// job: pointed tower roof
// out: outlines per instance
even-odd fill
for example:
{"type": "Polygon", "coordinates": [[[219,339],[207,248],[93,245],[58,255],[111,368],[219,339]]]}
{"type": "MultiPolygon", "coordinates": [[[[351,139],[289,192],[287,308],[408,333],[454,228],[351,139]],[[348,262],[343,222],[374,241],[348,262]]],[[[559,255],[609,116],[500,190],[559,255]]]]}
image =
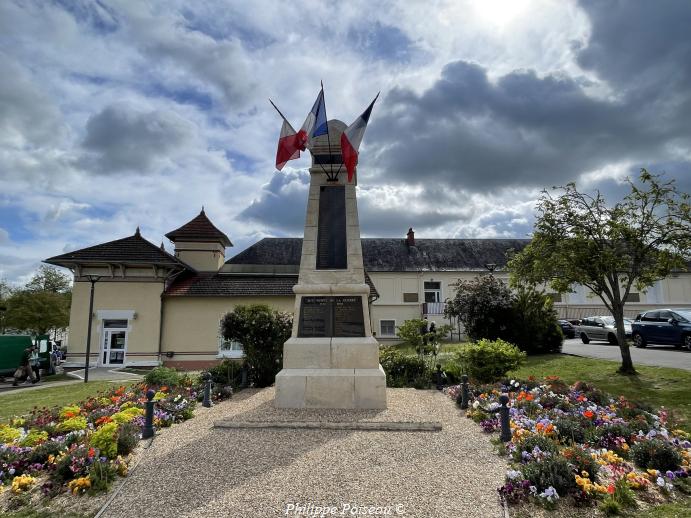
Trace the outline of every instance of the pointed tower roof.
{"type": "Polygon", "coordinates": [[[226,247],[233,246],[227,235],[214,226],[212,222],[207,217],[203,208],[197,216],[187,223],[180,227],[166,234],[167,238],[174,242],[178,241],[199,242],[217,242],[226,247]]]}

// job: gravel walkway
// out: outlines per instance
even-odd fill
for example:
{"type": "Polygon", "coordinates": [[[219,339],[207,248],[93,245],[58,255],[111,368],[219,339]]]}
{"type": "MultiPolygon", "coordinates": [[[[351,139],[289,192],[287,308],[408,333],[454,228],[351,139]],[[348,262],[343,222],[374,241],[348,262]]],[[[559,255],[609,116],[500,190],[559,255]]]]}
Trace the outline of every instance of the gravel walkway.
{"type": "MultiPolygon", "coordinates": [[[[274,388],[242,391],[230,400],[208,409],[199,408],[194,419],[160,432],[103,517],[231,517],[316,516],[288,510],[287,504],[337,506],[339,514],[345,506],[391,506],[390,516],[423,517],[502,517],[496,490],[503,482],[505,462],[493,453],[489,438],[471,421],[463,417],[450,399],[438,392],[409,389],[387,389],[389,409],[382,411],[284,410],[273,408],[274,388]],[[228,429],[212,428],[215,421],[228,418],[239,421],[288,420],[440,421],[443,427],[441,432],[384,432],[316,430],[228,429]]],[[[339,516],[355,516],[348,509],[339,516]]]]}

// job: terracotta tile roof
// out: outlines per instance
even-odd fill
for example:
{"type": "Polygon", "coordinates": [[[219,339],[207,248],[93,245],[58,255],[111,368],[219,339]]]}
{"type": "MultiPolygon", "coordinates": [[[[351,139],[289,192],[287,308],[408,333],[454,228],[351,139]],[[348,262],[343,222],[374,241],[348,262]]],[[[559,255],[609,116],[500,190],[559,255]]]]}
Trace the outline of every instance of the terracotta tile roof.
{"type": "MultiPolygon", "coordinates": [[[[371,272],[398,271],[442,271],[485,270],[485,264],[493,263],[500,269],[506,266],[507,252],[511,249],[519,251],[529,243],[530,239],[415,239],[415,246],[408,246],[405,239],[395,238],[362,238],[363,259],[365,270],[371,272]]],[[[265,238],[228,260],[226,264],[287,265],[300,265],[302,238],[265,238]]]]}
{"type": "Polygon", "coordinates": [[[143,238],[138,228],[134,235],[124,238],[77,250],[46,259],[44,262],[61,266],[85,263],[119,263],[164,265],[186,267],[183,263],[161,248],[143,238]]]}
{"type": "Polygon", "coordinates": [[[205,213],[203,208],[200,214],[184,225],[166,234],[171,241],[209,242],[218,242],[227,247],[233,246],[227,235],[214,226],[205,213]]]}
{"type": "MultiPolygon", "coordinates": [[[[221,273],[214,274],[194,274],[183,276],[172,283],[166,290],[166,296],[290,296],[294,296],[293,287],[298,281],[298,275],[244,275],[221,273]]],[[[377,291],[367,273],[365,279],[370,288],[370,297],[378,297],[377,291]]]]}

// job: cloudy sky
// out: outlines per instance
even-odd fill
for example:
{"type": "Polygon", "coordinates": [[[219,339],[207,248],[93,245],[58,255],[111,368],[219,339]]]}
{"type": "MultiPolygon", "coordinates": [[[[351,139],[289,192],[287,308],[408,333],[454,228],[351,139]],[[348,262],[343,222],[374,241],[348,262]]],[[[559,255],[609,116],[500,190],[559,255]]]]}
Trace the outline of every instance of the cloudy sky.
{"type": "Polygon", "coordinates": [[[381,90],[360,154],[358,195],[363,236],[403,236],[410,225],[419,237],[526,237],[531,230],[536,196],[542,188],[574,181],[584,189],[601,189],[614,199],[623,193],[623,179],[644,167],[664,172],[688,192],[691,185],[691,1],[440,0],[381,2],[276,1],[4,0],[0,2],[0,278],[23,283],[45,257],[133,234],[138,224],[147,239],[160,244],[164,234],[196,216],[203,204],[209,217],[235,242],[228,257],[265,236],[300,236],[304,218],[309,158],[293,161],[279,174],[273,167],[280,120],[267,101],[272,97],[295,127],[300,127],[324,80],[328,116],[351,123],[381,90]]]}

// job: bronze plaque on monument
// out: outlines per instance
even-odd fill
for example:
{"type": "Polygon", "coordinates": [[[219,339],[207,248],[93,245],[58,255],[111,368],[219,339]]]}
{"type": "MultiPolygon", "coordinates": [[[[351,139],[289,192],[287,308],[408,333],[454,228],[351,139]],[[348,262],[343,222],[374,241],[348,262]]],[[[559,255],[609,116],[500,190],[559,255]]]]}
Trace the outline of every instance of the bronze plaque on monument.
{"type": "Polygon", "coordinates": [[[322,297],[314,296],[312,297],[303,297],[301,301],[298,328],[298,337],[365,337],[364,318],[361,296],[322,297]]]}
{"type": "Polygon", "coordinates": [[[321,186],[319,204],[316,269],[324,269],[331,270],[347,268],[347,244],[345,198],[345,186],[321,186]]]}

